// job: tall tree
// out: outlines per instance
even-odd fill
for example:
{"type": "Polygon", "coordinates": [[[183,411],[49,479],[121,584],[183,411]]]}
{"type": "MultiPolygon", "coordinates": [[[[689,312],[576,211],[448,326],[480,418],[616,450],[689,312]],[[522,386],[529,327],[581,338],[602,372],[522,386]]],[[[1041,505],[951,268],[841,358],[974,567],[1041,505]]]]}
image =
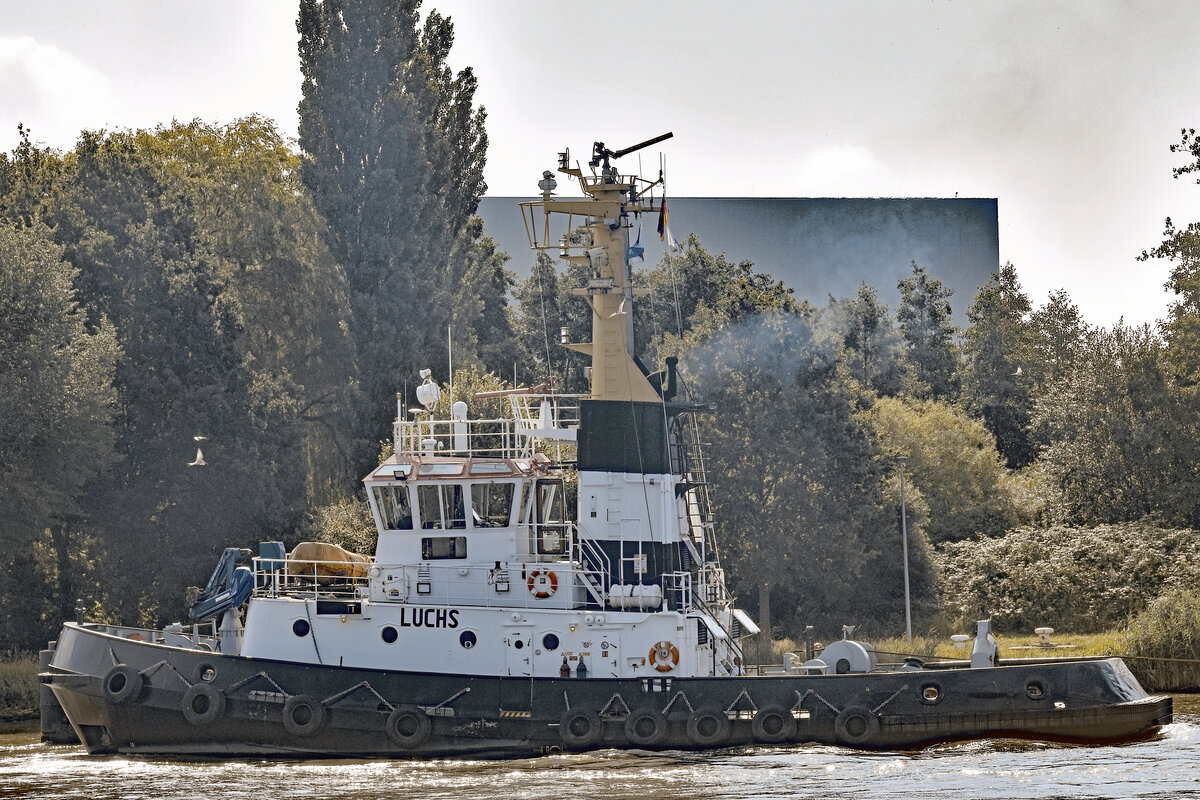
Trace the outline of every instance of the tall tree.
{"type": "Polygon", "coordinates": [[[953,323],[949,299],[954,291],[939,280],[930,278],[925,268],[913,261],[911,276],[899,281],[900,303],[897,312],[897,321],[906,346],[907,359],[915,373],[919,395],[927,399],[943,400],[956,398],[958,393],[957,376],[959,369],[959,358],[955,342],[957,330],[953,323]]]}
{"type": "Polygon", "coordinates": [[[453,77],[445,62],[454,37],[450,21],[432,12],[420,29],[419,0],[302,0],[297,24],[302,75],[299,144],[308,156],[301,173],[329,227],[328,242],[335,259],[344,267],[349,282],[350,326],[357,350],[363,392],[357,415],[357,460],[363,469],[375,460],[377,437],[388,430],[393,408],[386,400],[421,368],[443,362],[452,291],[445,279],[451,247],[474,210],[484,187],[482,172],[486,149],[483,111],[473,110],[474,78],[468,69],[453,77]]]}
{"type": "Polygon", "coordinates": [[[861,385],[881,395],[893,396],[912,384],[912,371],[904,356],[903,341],[895,329],[888,307],[879,302],[878,291],[864,282],[852,298],[836,299],[831,297],[829,304],[822,313],[826,328],[841,345],[841,360],[851,376],[861,385]]]}
{"type": "Polygon", "coordinates": [[[968,409],[981,414],[996,440],[998,449],[1010,468],[1019,468],[1032,462],[1037,454],[1028,430],[1032,402],[1025,373],[1025,362],[1029,356],[1028,318],[1031,308],[1029,300],[1022,288],[1013,264],[1007,263],[981,288],[967,312],[970,325],[964,333],[964,367],[963,390],[968,409]]]}
{"type": "Polygon", "coordinates": [[[88,326],[72,285],[76,270],[62,259],[62,252],[42,227],[18,228],[4,220],[0,224],[0,452],[5,453],[0,466],[0,538],[0,599],[7,612],[0,616],[0,646],[28,650],[40,647],[61,621],[62,609],[73,609],[72,567],[64,539],[80,511],[79,499],[85,484],[116,461],[111,423],[116,397],[113,387],[114,366],[119,354],[116,332],[104,318],[88,326]],[[47,545],[64,548],[48,563],[38,563],[34,553],[47,545]]]}

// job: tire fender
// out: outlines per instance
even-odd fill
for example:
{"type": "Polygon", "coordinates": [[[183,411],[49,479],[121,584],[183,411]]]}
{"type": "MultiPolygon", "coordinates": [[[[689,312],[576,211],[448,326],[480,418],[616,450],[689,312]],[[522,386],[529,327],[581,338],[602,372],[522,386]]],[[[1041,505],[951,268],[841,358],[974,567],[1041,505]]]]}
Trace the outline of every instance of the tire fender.
{"type": "Polygon", "coordinates": [[[197,726],[206,725],[216,720],[225,712],[225,696],[221,691],[206,683],[198,683],[193,685],[184,693],[182,701],[182,709],[185,719],[191,724],[197,726]]]}
{"type": "Polygon", "coordinates": [[[569,747],[586,747],[596,743],[601,739],[603,732],[602,723],[597,713],[588,709],[577,708],[568,710],[561,716],[559,727],[560,735],[565,745],[569,747]]]}
{"type": "Polygon", "coordinates": [[[292,735],[301,736],[307,736],[313,734],[323,726],[326,715],[326,707],[314,697],[307,695],[294,695],[287,698],[283,708],[282,719],[285,730],[292,735]]]}
{"type": "Polygon", "coordinates": [[[424,710],[414,705],[402,705],[395,708],[388,717],[386,724],[387,734],[391,740],[401,747],[410,749],[422,745],[429,739],[432,729],[431,720],[424,710]]]}
{"type": "Polygon", "coordinates": [[[105,699],[110,703],[116,705],[128,703],[136,699],[140,696],[145,684],[145,679],[136,669],[123,663],[119,663],[110,669],[103,679],[103,690],[105,699]]]}
{"type": "Polygon", "coordinates": [[[860,745],[868,743],[875,737],[879,730],[880,724],[878,717],[863,707],[857,706],[851,706],[842,710],[838,715],[834,724],[835,734],[839,740],[846,744],[853,745],[860,745]]]}
{"type": "Polygon", "coordinates": [[[796,729],[796,721],[789,709],[781,705],[767,705],[759,709],[752,720],[752,730],[755,740],[766,743],[781,743],[789,740],[794,736],[796,729]]]}

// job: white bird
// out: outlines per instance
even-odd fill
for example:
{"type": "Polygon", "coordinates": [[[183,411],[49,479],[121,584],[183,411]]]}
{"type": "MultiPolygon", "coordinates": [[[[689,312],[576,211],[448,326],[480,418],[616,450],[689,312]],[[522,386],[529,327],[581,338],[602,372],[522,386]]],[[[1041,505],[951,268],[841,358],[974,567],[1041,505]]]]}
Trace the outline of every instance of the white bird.
{"type": "Polygon", "coordinates": [[[204,459],[203,453],[199,447],[197,450],[196,456],[194,461],[188,463],[188,466],[204,466],[208,463],[204,459]]]}
{"type": "Polygon", "coordinates": [[[1019,376],[1022,374],[1022,370],[1021,366],[1018,366],[1016,371],[1013,374],[1014,378],[1015,376],[1019,376]]]}
{"type": "Polygon", "coordinates": [[[623,296],[617,311],[609,315],[609,319],[619,314],[626,314],[625,307],[627,298],[623,296]]]}
{"type": "Polygon", "coordinates": [[[193,437],[194,441],[199,442],[206,441],[207,439],[208,438],[202,435],[196,435],[193,437]]]}

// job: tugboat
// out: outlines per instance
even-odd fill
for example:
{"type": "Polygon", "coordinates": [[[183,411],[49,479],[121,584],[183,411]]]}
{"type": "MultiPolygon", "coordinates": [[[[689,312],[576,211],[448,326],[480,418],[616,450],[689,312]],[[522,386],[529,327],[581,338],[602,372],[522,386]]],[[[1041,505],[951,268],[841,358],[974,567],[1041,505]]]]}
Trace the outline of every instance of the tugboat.
{"type": "Polygon", "coordinates": [[[1172,718],[1171,698],[1149,696],[1117,657],[999,664],[988,621],[981,621],[969,662],[883,666],[870,645],[846,637],[822,650],[747,675],[742,641],[759,630],[729,593],[718,556],[696,414],[673,358],[653,372],[634,355],[630,230],[634,216],[661,212],[661,181],[622,174],[612,162],[671,134],[621,150],[595,143],[587,169],[560,152],[557,170],[578,182],[584,197],[559,199],[553,172],[544,172],[540,199],[520,204],[532,246],[587,268],[586,284],[575,289],[592,308],[592,341],[561,343],[591,357],[587,395],[566,395],[546,385],[493,393],[511,412],[498,419],[470,419],[464,402],[442,396],[428,370],[416,394],[424,410],[411,417],[400,400],[394,433],[395,453],[363,479],[379,538],[370,558],[320,543],[303,543],[288,554],[280,541],[226,549],[207,586],[190,599],[190,620],[155,631],[83,622],[65,624],[44,679],[88,752],[192,756],[355,757],[517,757],[601,748],[710,749],[753,744],[819,742],[874,749],[912,748],[943,740],[1002,736],[1078,742],[1111,742],[1151,736],[1172,718]]]}

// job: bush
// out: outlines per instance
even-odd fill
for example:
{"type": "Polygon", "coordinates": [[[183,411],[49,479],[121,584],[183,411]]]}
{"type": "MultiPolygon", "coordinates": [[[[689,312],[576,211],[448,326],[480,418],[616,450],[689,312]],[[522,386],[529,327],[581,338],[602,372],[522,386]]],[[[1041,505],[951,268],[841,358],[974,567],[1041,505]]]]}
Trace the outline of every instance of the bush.
{"type": "Polygon", "coordinates": [[[937,552],[943,570],[946,612],[960,628],[977,619],[991,617],[997,630],[1029,630],[1042,624],[1082,634],[1115,628],[1146,608],[1154,598],[1173,589],[1192,586],[1200,575],[1200,535],[1197,531],[1159,528],[1145,522],[1085,528],[1055,526],[1048,529],[1022,527],[998,539],[980,539],[946,545],[937,552]]]}
{"type": "Polygon", "coordinates": [[[1132,670],[1142,683],[1156,691],[1200,691],[1200,593],[1193,591],[1174,591],[1157,598],[1131,622],[1125,637],[1125,648],[1130,658],[1128,662],[1132,670]]]}

